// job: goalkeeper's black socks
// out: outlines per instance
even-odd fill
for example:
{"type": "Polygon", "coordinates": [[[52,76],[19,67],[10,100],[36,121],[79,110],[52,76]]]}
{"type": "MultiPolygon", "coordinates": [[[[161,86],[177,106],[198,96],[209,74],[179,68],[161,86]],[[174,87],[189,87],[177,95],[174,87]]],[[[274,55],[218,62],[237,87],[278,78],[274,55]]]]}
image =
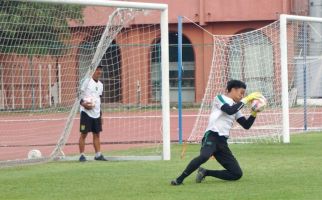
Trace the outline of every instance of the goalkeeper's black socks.
{"type": "Polygon", "coordinates": [[[188,176],[190,175],[185,173],[187,172],[184,172],[176,179],[179,184],[182,183],[184,179],[188,176]]]}
{"type": "Polygon", "coordinates": [[[185,178],[187,177],[197,169],[198,169],[201,164],[205,163],[208,159],[202,156],[199,156],[197,157],[192,160],[191,161],[183,172],[176,180],[180,183],[182,183],[185,178]]]}
{"type": "Polygon", "coordinates": [[[186,168],[180,176],[175,179],[176,180],[171,181],[171,185],[181,185],[186,177],[187,177],[197,169],[199,168],[201,164],[205,163],[209,158],[206,156],[200,155],[196,157],[187,165],[187,167],[186,168]]]}

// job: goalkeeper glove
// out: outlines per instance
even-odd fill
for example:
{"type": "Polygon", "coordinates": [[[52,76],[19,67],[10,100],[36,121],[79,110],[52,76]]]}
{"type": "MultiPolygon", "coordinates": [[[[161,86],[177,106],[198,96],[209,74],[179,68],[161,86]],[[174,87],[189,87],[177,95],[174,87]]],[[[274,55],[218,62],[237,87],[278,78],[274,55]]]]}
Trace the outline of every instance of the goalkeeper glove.
{"type": "Polygon", "coordinates": [[[257,99],[263,96],[262,95],[260,92],[254,92],[245,97],[240,101],[245,104],[246,104],[250,102],[255,99],[257,99]]]}
{"type": "Polygon", "coordinates": [[[256,111],[252,111],[251,114],[251,116],[256,117],[257,116],[257,112],[256,111]]]}

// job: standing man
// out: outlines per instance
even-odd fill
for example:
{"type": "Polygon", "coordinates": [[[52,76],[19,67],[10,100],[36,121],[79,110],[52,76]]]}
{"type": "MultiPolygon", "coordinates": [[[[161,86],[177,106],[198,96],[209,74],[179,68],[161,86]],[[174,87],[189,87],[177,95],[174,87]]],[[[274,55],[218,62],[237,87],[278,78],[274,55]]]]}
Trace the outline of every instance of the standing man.
{"type": "Polygon", "coordinates": [[[237,80],[232,80],[227,83],[226,91],[228,92],[224,95],[217,95],[214,100],[212,111],[209,118],[208,126],[206,129],[205,134],[202,140],[202,145],[199,156],[195,157],[188,165],[181,175],[171,181],[171,185],[181,185],[186,177],[187,177],[197,169],[199,168],[196,178],[196,182],[199,183],[207,176],[211,176],[220,179],[233,181],[242,178],[242,171],[236,159],[229,148],[227,142],[229,136],[229,132],[235,120],[245,129],[249,129],[255,121],[256,116],[256,112],[251,113],[250,117],[246,118],[243,115],[240,110],[244,105],[262,96],[259,92],[254,92],[245,97],[246,85],[244,82],[237,80]],[[224,170],[210,170],[199,167],[208,160],[212,155],[224,168],[224,170]]]}
{"type": "Polygon", "coordinates": [[[81,88],[80,115],[80,132],[81,132],[79,140],[79,144],[80,156],[79,161],[82,162],[87,161],[84,153],[85,149],[85,140],[88,134],[88,132],[92,132],[93,136],[93,144],[95,151],[95,160],[102,161],[106,161],[106,160],[100,151],[100,133],[102,130],[102,122],[101,99],[103,92],[103,84],[98,80],[102,75],[103,71],[102,66],[98,66],[93,74],[92,78],[85,80],[81,88]]]}

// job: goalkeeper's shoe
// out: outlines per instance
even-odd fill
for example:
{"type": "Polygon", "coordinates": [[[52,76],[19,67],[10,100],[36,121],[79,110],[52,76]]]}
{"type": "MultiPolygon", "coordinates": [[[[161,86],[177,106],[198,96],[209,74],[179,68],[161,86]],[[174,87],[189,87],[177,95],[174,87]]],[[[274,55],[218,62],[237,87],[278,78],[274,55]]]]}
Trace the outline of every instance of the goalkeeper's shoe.
{"type": "Polygon", "coordinates": [[[100,161],[107,161],[107,159],[101,154],[100,156],[96,157],[94,157],[95,160],[100,161]]]}
{"type": "Polygon", "coordinates": [[[79,159],[80,162],[84,162],[87,161],[86,157],[83,155],[81,155],[79,159]]]}
{"type": "Polygon", "coordinates": [[[184,184],[182,183],[184,182],[180,182],[176,179],[175,179],[171,181],[171,185],[176,186],[184,184]]]}
{"type": "Polygon", "coordinates": [[[206,169],[205,169],[201,167],[199,167],[196,177],[196,183],[200,183],[205,179],[206,173],[206,169]]]}

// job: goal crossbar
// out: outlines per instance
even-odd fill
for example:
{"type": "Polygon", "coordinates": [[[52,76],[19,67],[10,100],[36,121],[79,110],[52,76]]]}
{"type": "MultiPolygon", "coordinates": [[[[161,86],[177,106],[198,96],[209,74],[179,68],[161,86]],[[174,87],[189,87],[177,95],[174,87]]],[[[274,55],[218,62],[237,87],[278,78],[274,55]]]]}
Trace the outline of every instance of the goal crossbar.
{"type": "Polygon", "coordinates": [[[94,1],[86,0],[25,0],[28,2],[50,3],[63,4],[85,5],[88,6],[105,6],[112,7],[125,8],[129,8],[148,9],[161,10],[163,11],[168,9],[168,5],[167,4],[153,3],[133,2],[123,1],[116,1],[96,0],[92,0],[94,1]]]}

